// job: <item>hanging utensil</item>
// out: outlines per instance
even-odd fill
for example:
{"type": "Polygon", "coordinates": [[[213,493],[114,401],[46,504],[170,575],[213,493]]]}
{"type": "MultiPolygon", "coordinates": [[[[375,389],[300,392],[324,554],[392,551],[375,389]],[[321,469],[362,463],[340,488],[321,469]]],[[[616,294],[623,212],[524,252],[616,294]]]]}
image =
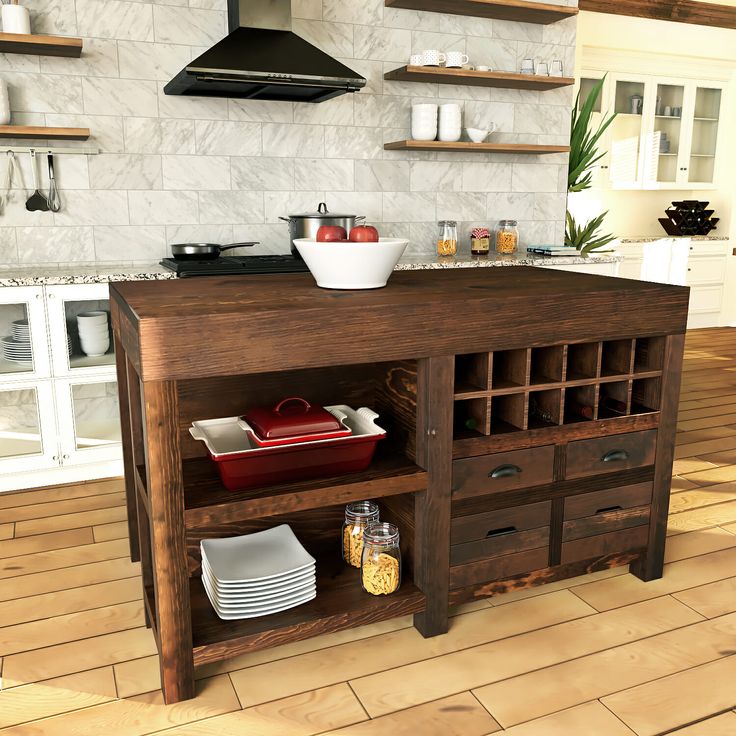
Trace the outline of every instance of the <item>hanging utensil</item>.
{"type": "Polygon", "coordinates": [[[53,154],[48,152],[47,158],[49,185],[49,189],[47,197],[46,197],[49,208],[52,212],[58,212],[62,208],[54,174],[53,154]]]}
{"type": "Polygon", "coordinates": [[[26,209],[29,211],[49,211],[49,206],[48,202],[45,196],[39,192],[38,174],[36,162],[36,152],[32,149],[30,153],[31,159],[31,166],[35,191],[26,202],[26,209]]]}
{"type": "Polygon", "coordinates": [[[13,181],[16,162],[14,151],[8,151],[6,156],[7,164],[4,186],[0,195],[0,214],[4,214],[5,208],[9,201],[9,197],[13,181]]]}

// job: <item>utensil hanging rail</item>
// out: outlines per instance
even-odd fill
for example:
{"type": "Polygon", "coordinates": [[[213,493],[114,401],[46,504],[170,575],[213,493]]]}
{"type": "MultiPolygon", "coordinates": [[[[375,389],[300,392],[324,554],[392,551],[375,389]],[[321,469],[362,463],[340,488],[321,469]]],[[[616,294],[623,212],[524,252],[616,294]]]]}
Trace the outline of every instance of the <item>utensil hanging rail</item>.
{"type": "Polygon", "coordinates": [[[60,147],[38,146],[0,146],[0,153],[6,153],[10,152],[17,153],[27,153],[46,154],[50,153],[56,155],[70,154],[81,155],[99,155],[100,149],[96,147],[60,147]]]}

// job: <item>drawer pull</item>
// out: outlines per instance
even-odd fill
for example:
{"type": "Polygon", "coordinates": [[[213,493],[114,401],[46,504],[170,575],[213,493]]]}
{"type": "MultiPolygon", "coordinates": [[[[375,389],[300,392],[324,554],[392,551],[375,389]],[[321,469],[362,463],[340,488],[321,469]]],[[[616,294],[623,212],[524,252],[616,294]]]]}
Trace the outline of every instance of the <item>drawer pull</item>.
{"type": "Polygon", "coordinates": [[[516,532],[517,530],[515,526],[509,526],[505,527],[488,531],[485,538],[496,537],[511,534],[516,532]]]}
{"type": "Polygon", "coordinates": [[[602,462],[607,462],[620,461],[627,460],[629,456],[625,450],[611,450],[603,455],[601,459],[602,462]]]}
{"type": "Polygon", "coordinates": [[[606,507],[595,510],[595,514],[600,514],[608,512],[622,509],[622,505],[615,505],[607,507],[606,507]]]}
{"type": "Polygon", "coordinates": [[[488,478],[505,478],[514,476],[520,474],[523,470],[519,467],[512,464],[505,464],[497,467],[488,474],[488,478]]]}

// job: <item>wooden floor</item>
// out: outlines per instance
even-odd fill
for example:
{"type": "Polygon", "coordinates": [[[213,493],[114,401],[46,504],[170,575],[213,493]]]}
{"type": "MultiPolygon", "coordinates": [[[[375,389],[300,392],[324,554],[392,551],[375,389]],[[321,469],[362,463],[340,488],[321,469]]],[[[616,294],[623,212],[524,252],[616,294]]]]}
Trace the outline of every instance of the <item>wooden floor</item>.
{"type": "Polygon", "coordinates": [[[198,698],[169,707],[162,705],[153,635],[144,626],[137,565],[129,563],[121,480],[0,495],[0,648],[3,690],[0,694],[0,733],[107,736],[164,733],[174,736],[310,736],[317,733],[356,736],[479,736],[501,732],[514,736],[650,736],[673,732],[681,736],[736,736],[736,446],[736,329],[694,331],[688,334],[665,574],[659,582],[643,583],[621,568],[458,608],[447,635],[424,641],[407,617],[244,656],[198,671],[198,698]]]}

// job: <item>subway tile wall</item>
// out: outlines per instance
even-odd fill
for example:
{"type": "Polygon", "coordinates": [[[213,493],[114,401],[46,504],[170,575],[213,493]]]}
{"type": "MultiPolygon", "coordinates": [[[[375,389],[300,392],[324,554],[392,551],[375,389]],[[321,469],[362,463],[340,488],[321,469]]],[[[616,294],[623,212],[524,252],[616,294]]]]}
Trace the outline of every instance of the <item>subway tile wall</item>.
{"type": "MultiPolygon", "coordinates": [[[[368,78],[365,90],[319,104],[164,96],[163,84],[226,32],[226,0],[157,0],[153,3],[116,0],[23,0],[31,8],[33,32],[84,37],[84,51],[81,60],[0,53],[0,75],[9,83],[13,123],[89,127],[102,154],[57,156],[56,171],[63,207],[59,213],[25,211],[24,203],[31,190],[32,177],[29,158],[18,155],[15,181],[0,211],[0,263],[7,265],[157,262],[172,242],[259,240],[263,245],[247,252],[288,252],[287,229],[280,216],[312,209],[325,200],[331,210],[366,215],[384,234],[409,238],[409,253],[433,253],[438,219],[458,219],[462,246],[467,250],[469,229],[505,218],[518,218],[523,243],[562,242],[566,201],[566,155],[537,156],[383,151],[384,142],[409,138],[410,110],[414,102],[458,102],[463,108],[464,124],[477,127],[497,123],[496,141],[565,144],[569,139],[570,88],[543,92],[384,81],[383,73],[407,62],[410,53],[429,48],[467,52],[473,63],[515,71],[523,58],[561,59],[568,74],[574,69],[575,18],[546,26],[385,8],[382,0],[292,0],[295,31],[368,78]]],[[[43,160],[39,166],[42,188],[48,184],[43,160]]],[[[8,160],[0,161],[0,182],[4,181],[8,160]]]]}

